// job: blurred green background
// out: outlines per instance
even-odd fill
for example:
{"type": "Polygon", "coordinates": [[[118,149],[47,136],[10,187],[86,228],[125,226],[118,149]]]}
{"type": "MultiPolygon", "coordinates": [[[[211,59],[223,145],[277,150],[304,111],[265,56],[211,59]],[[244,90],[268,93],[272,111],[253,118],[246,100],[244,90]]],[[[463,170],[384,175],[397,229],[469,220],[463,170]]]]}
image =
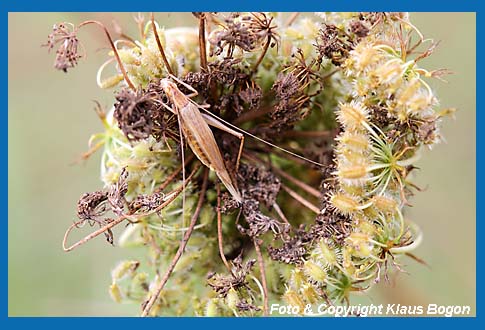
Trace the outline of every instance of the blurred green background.
{"type": "MultiPolygon", "coordinates": [[[[137,315],[140,306],[115,304],[109,297],[110,271],[120,259],[130,257],[136,252],[109,246],[102,237],[68,254],[62,252],[61,241],[65,230],[75,218],[76,202],[82,193],[99,189],[99,154],[84,163],[71,165],[87,148],[87,139],[92,134],[103,130],[93,110],[93,100],[98,100],[104,107],[113,104],[113,92],[98,89],[95,82],[96,71],[106,57],[106,38],[96,26],[87,27],[80,34],[80,40],[90,40],[85,44],[88,57],[67,75],[52,68],[54,56],[41,47],[55,22],[68,21],[76,23],[89,19],[97,19],[110,26],[113,19],[117,20],[129,35],[138,35],[130,13],[9,13],[9,90],[8,149],[9,183],[8,256],[9,316],[28,316],[137,315]]],[[[457,107],[456,120],[446,120],[442,130],[447,142],[437,146],[430,152],[424,152],[414,181],[426,190],[412,198],[413,206],[407,213],[424,230],[424,240],[415,253],[429,264],[429,268],[408,259],[402,259],[409,274],[401,273],[389,283],[383,282],[366,294],[353,300],[357,304],[381,303],[463,305],[470,305],[474,315],[476,300],[475,162],[476,60],[476,17],[474,13],[412,13],[411,20],[427,37],[442,41],[432,57],[421,62],[421,66],[431,69],[446,68],[455,73],[445,78],[448,82],[430,81],[444,107],[457,107]]],[[[196,24],[195,18],[188,14],[159,14],[155,18],[165,27],[196,24]]]]}

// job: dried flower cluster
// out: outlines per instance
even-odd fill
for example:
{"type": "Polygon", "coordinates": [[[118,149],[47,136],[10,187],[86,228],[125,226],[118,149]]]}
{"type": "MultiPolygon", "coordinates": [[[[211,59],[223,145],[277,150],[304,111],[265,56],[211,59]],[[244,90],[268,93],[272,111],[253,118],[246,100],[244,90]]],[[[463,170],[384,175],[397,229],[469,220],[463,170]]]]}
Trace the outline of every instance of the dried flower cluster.
{"type": "MultiPolygon", "coordinates": [[[[408,200],[418,188],[410,182],[409,175],[423,148],[440,142],[439,122],[451,109],[437,111],[438,101],[425,79],[440,76],[444,70],[428,71],[418,66],[419,61],[432,54],[436,44],[426,45],[420,32],[404,13],[332,13],[311,15],[255,13],[194,13],[194,28],[163,29],[152,19],[145,24],[142,15],[136,18],[141,31],[139,41],[124,35],[114,42],[105,28],[111,47],[109,57],[97,73],[100,88],[116,88],[114,106],[107,113],[97,109],[106,131],[91,137],[89,154],[103,147],[101,173],[105,188],[97,192],[84,194],[78,204],[79,223],[98,224],[111,243],[115,240],[110,228],[125,221],[129,224],[116,242],[122,247],[144,247],[147,259],[122,261],[113,271],[110,293],[115,301],[132,301],[140,304],[143,315],[267,315],[269,302],[283,301],[304,310],[304,305],[326,302],[334,304],[349,303],[351,292],[366,291],[391,271],[401,271],[398,256],[407,255],[419,261],[411,252],[422,238],[418,226],[405,217],[408,200]],[[244,128],[246,136],[240,164],[237,159],[240,139],[224,131],[212,129],[227,170],[242,196],[241,204],[226,193],[215,175],[200,163],[199,154],[187,146],[187,137],[170,95],[166,95],[160,80],[173,79],[183,94],[198,93],[192,99],[204,114],[210,112],[223,120],[223,126],[244,128]],[[102,79],[104,69],[113,63],[119,74],[102,79]]],[[[100,22],[88,21],[76,27],[67,23],[56,25],[47,45],[51,49],[59,44],[55,67],[64,71],[75,66],[79,58],[77,32],[82,25],[100,22]]]]}

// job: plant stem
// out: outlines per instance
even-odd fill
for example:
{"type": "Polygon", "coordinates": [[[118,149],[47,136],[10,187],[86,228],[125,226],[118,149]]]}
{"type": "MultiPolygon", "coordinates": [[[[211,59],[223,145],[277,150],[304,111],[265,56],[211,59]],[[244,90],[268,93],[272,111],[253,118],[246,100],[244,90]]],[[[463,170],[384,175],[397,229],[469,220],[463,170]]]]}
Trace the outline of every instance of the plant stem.
{"type": "Polygon", "coordinates": [[[259,243],[256,238],[253,241],[257,256],[258,264],[260,269],[262,286],[263,286],[263,302],[264,300],[263,308],[263,312],[264,316],[268,316],[269,304],[268,297],[267,280],[266,282],[265,267],[264,260],[261,251],[259,243]]]}
{"type": "Polygon", "coordinates": [[[166,68],[169,73],[169,74],[174,75],[174,74],[170,65],[167,59],[163,48],[158,34],[154,19],[154,15],[155,14],[151,13],[151,23],[153,31],[157,44],[157,45],[162,57],[162,59],[166,68]]]}
{"type": "Polygon", "coordinates": [[[221,204],[220,187],[219,183],[216,184],[217,196],[217,229],[218,243],[219,253],[222,260],[225,266],[232,275],[234,276],[234,275],[230,266],[224,254],[223,247],[222,225],[221,204]]]}
{"type": "Polygon", "coordinates": [[[320,209],[301,196],[297,193],[288,187],[283,184],[280,186],[292,197],[310,210],[317,214],[321,213],[320,212],[320,209]]]}
{"type": "Polygon", "coordinates": [[[102,28],[105,33],[107,37],[114,54],[124,78],[124,79],[130,88],[134,90],[136,89],[135,87],[129,78],[122,62],[119,56],[118,52],[116,48],[109,32],[102,22],[91,20],[88,21],[83,22],[77,27],[80,28],[89,24],[95,24],[102,28]]]}
{"type": "MultiPolygon", "coordinates": [[[[92,233],[86,236],[72,245],[68,247],[66,247],[67,240],[72,230],[77,227],[81,224],[87,220],[83,220],[73,223],[66,231],[62,242],[63,250],[68,253],[79,246],[84,244],[108,230],[112,228],[126,219],[137,218],[150,215],[162,209],[171,203],[184,189],[185,184],[181,187],[175,190],[168,194],[169,198],[156,208],[147,213],[135,214],[125,214],[116,219],[92,233]]],[[[201,165],[198,165],[192,172],[189,176],[186,181],[190,181],[201,165]]]]}
{"type": "Polygon", "coordinates": [[[207,66],[206,42],[205,35],[205,23],[206,21],[205,14],[201,14],[199,18],[199,44],[200,62],[201,70],[207,72],[208,67],[207,66]]]}
{"type": "Polygon", "coordinates": [[[149,313],[164,287],[168,280],[176,265],[181,257],[190,238],[199,215],[205,198],[205,193],[207,189],[208,179],[208,170],[206,167],[204,174],[203,181],[196,209],[191,219],[190,225],[185,233],[177,251],[172,260],[168,268],[165,273],[160,282],[157,286],[155,291],[150,298],[144,307],[141,316],[144,317],[148,316],[149,313]]]}
{"type": "Polygon", "coordinates": [[[256,63],[253,68],[252,71],[254,73],[256,72],[258,67],[264,58],[266,54],[268,49],[271,42],[271,38],[269,35],[268,38],[265,44],[262,52],[256,63]]]}

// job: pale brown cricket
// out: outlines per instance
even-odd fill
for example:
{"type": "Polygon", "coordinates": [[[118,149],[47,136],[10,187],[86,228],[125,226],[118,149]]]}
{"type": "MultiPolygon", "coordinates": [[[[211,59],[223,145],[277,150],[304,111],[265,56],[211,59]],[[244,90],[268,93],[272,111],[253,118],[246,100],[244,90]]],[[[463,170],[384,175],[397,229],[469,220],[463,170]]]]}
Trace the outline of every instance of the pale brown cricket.
{"type": "Polygon", "coordinates": [[[235,183],[228,172],[213,134],[208,125],[210,125],[236,136],[240,139],[240,144],[236,163],[235,172],[237,172],[244,145],[244,134],[245,134],[272,147],[313,164],[323,168],[324,165],[301,156],[271,143],[237,127],[230,123],[216,116],[191,100],[191,97],[198,95],[197,91],[174,76],[170,75],[171,78],[177,81],[193,92],[191,95],[186,95],[180,91],[176,84],[168,78],[164,78],[160,81],[160,85],[171,102],[174,108],[164,105],[166,109],[177,115],[181,132],[186,139],[193,152],[201,162],[215,172],[235,200],[242,204],[242,197],[235,183]],[[201,113],[200,109],[206,112],[207,113],[201,113]]]}
{"type": "MultiPolygon", "coordinates": [[[[183,84],[195,93],[191,95],[186,95],[181,92],[175,83],[167,78],[160,80],[160,85],[171,102],[174,107],[164,106],[170,111],[178,116],[179,126],[188,144],[193,152],[203,164],[215,172],[221,181],[235,200],[242,204],[242,197],[237,186],[231,177],[226,167],[220,151],[209,125],[216,127],[237,137],[241,140],[236,163],[236,174],[238,168],[244,142],[244,138],[243,134],[231,129],[216,119],[200,112],[200,107],[189,98],[198,94],[190,85],[183,84]]],[[[177,78],[173,78],[180,82],[177,78]]]]}

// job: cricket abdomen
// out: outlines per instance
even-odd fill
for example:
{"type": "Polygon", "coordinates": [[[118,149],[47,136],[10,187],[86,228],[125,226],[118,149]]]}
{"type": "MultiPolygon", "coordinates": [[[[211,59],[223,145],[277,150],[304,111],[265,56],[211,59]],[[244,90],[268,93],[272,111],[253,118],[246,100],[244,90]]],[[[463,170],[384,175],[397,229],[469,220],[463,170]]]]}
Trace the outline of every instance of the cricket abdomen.
{"type": "Polygon", "coordinates": [[[183,133],[189,145],[199,160],[206,166],[215,172],[224,185],[231,194],[238,202],[242,202],[242,198],[237,188],[234,184],[225,166],[225,164],[213,134],[205,120],[196,106],[190,103],[177,111],[180,117],[181,125],[183,133]]]}
{"type": "Polygon", "coordinates": [[[208,156],[207,155],[197,142],[194,136],[190,130],[184,129],[183,128],[183,132],[187,142],[189,145],[191,149],[199,160],[206,166],[210,168],[211,170],[215,171],[208,156]]]}

